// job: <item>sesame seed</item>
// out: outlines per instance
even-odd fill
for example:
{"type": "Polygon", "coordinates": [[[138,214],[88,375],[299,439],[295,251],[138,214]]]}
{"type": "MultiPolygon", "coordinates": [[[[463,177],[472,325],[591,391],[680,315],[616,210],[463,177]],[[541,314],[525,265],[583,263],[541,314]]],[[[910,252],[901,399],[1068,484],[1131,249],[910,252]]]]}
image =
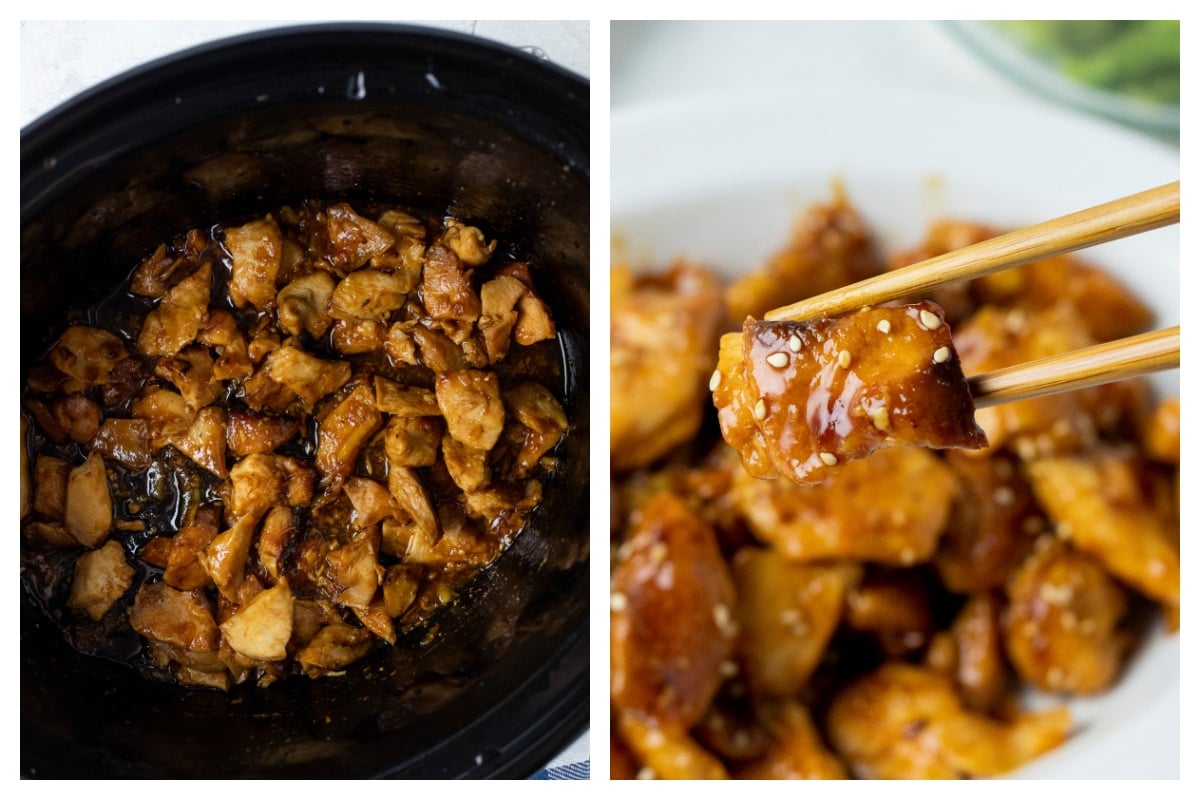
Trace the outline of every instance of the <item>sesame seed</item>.
{"type": "Polygon", "coordinates": [[[1053,425],[1051,431],[1053,435],[1063,439],[1071,433],[1071,423],[1064,419],[1058,419],[1053,425]]]}
{"type": "Polygon", "coordinates": [[[639,780],[653,780],[657,778],[657,774],[653,768],[647,766],[641,768],[635,777],[639,780]]]}
{"type": "Polygon", "coordinates": [[[1018,307],[1010,311],[1007,315],[1004,324],[1005,330],[1011,334],[1019,334],[1024,330],[1026,319],[1024,311],[1018,307]]]}
{"type": "Polygon", "coordinates": [[[886,335],[890,333],[891,329],[891,324],[889,320],[883,319],[878,322],[876,327],[878,331],[886,335]]]}
{"type": "Polygon", "coordinates": [[[1026,436],[1018,439],[1015,443],[1015,448],[1022,461],[1031,461],[1037,457],[1037,448],[1035,443],[1030,437],[1026,436]]]}
{"type": "MultiPolygon", "coordinates": [[[[723,660],[719,666],[719,672],[722,677],[731,678],[737,675],[738,671],[738,666],[736,662],[731,660],[723,660]]],[[[718,720],[723,718],[717,717],[718,720]]]]}
{"type": "Polygon", "coordinates": [[[801,339],[797,336],[793,334],[788,338],[788,348],[794,353],[799,353],[803,344],[801,339]]]}
{"type": "Polygon", "coordinates": [[[838,459],[836,455],[827,451],[822,451],[819,455],[820,460],[827,466],[834,466],[838,463],[838,459]]]}
{"type": "Polygon", "coordinates": [[[714,370],[710,378],[709,385],[709,392],[715,392],[721,383],[722,375],[719,370],[714,370]]]}
{"type": "Polygon", "coordinates": [[[920,647],[924,641],[924,635],[918,631],[909,631],[904,634],[902,640],[905,647],[909,649],[915,649],[920,647]]]}
{"type": "Polygon", "coordinates": [[[846,350],[841,350],[838,355],[838,364],[843,368],[849,368],[851,361],[851,354],[846,350]]]}
{"type": "Polygon", "coordinates": [[[668,555],[668,548],[666,544],[662,542],[657,542],[650,548],[649,557],[652,563],[656,564],[660,564],[665,561],[668,555]]]}
{"type": "Polygon", "coordinates": [[[794,625],[800,621],[800,614],[798,609],[790,608],[782,611],[779,616],[780,622],[785,625],[794,625]]]}
{"type": "Polygon", "coordinates": [[[783,352],[776,352],[767,356],[766,361],[772,366],[778,368],[783,368],[787,366],[789,362],[789,358],[787,354],[783,352]]]}
{"type": "Polygon", "coordinates": [[[714,621],[722,635],[727,638],[731,638],[737,633],[737,626],[733,619],[729,608],[723,604],[717,604],[713,606],[712,613],[714,621]]]}
{"type": "Polygon", "coordinates": [[[889,411],[886,405],[867,409],[867,415],[871,420],[875,428],[881,431],[887,431],[890,427],[889,411]]]}
{"type": "Polygon", "coordinates": [[[743,749],[749,746],[751,740],[748,732],[743,729],[739,729],[733,733],[733,746],[738,749],[743,749]]]}
{"type": "Polygon", "coordinates": [[[626,595],[619,593],[613,593],[610,598],[610,609],[614,612],[619,613],[625,611],[628,606],[628,603],[626,595]]]}
{"type": "Polygon", "coordinates": [[[1152,559],[1147,564],[1147,568],[1150,575],[1157,577],[1163,575],[1165,571],[1165,565],[1160,559],[1152,559]]]}
{"type": "Polygon", "coordinates": [[[919,313],[919,321],[922,327],[928,330],[935,330],[941,326],[941,319],[934,313],[923,308],[919,313]]]}
{"type": "Polygon", "coordinates": [[[1066,540],[1070,538],[1073,532],[1073,527],[1066,521],[1057,523],[1055,531],[1059,538],[1066,540]]]}
{"type": "Polygon", "coordinates": [[[916,560],[917,556],[915,551],[911,548],[905,548],[900,552],[899,557],[902,564],[907,565],[913,564],[916,560]]]}
{"type": "Polygon", "coordinates": [[[1061,619],[1064,629],[1071,631],[1076,630],[1078,626],[1078,618],[1072,611],[1069,610],[1062,612],[1061,619]]]}
{"type": "Polygon", "coordinates": [[[1041,587],[1039,594],[1044,601],[1051,605],[1063,606],[1070,602],[1074,595],[1074,591],[1072,587],[1068,585],[1056,584],[1047,583],[1041,587]]]}
{"type": "Polygon", "coordinates": [[[998,486],[993,493],[993,499],[996,504],[1000,506],[1007,506],[1012,504],[1015,499],[1015,493],[1009,486],[998,486]]]}
{"type": "Polygon", "coordinates": [[[1051,667],[1046,674],[1046,679],[1047,683],[1050,688],[1061,688],[1065,677],[1063,670],[1059,667],[1051,667]]]}
{"type": "Polygon", "coordinates": [[[655,749],[665,744],[665,736],[659,728],[655,727],[647,731],[645,737],[645,744],[650,748],[655,749]]]}
{"type": "Polygon", "coordinates": [[[766,410],[765,401],[760,398],[754,406],[753,413],[756,419],[761,420],[765,419],[766,415],[766,410]]]}
{"type": "Polygon", "coordinates": [[[950,350],[948,346],[943,346],[934,351],[933,360],[936,363],[944,363],[950,359],[950,350]]]}

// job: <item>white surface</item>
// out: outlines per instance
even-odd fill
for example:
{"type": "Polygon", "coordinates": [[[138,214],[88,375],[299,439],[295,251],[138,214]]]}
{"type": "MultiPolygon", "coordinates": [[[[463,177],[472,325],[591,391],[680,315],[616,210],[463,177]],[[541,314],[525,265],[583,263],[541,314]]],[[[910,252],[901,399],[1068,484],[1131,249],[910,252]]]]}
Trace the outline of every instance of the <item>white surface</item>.
{"type": "MultiPolygon", "coordinates": [[[[685,253],[732,275],[753,266],[785,240],[795,214],[809,203],[828,198],[831,180],[839,178],[887,250],[919,241],[929,220],[946,214],[1004,225],[1031,223],[1179,178],[1179,152],[1112,125],[1057,109],[953,65],[954,55],[937,46],[935,26],[817,25],[651,28],[647,31],[613,31],[612,203],[614,252],[637,264],[658,263],[685,253]]],[[[1180,772],[1180,639],[1156,634],[1114,690],[1101,697],[1072,703],[1077,734],[1061,748],[1017,773],[1017,777],[1178,777],[1180,772]]],[[[1087,257],[1121,276],[1158,310],[1160,325],[1179,321],[1179,227],[1092,249],[1087,257]]],[[[1178,391],[1178,372],[1158,376],[1165,389],[1178,391]]]]}
{"type": "MultiPolygon", "coordinates": [[[[196,45],[257,30],[300,24],[314,24],[317,20],[293,21],[209,21],[193,22],[171,21],[117,21],[21,22],[21,123],[22,127],[79,92],[138,65],[196,45]]],[[[589,69],[589,23],[557,21],[501,21],[469,20],[461,21],[422,21],[414,23],[479,36],[520,48],[538,48],[550,61],[587,77],[589,69]]]]}

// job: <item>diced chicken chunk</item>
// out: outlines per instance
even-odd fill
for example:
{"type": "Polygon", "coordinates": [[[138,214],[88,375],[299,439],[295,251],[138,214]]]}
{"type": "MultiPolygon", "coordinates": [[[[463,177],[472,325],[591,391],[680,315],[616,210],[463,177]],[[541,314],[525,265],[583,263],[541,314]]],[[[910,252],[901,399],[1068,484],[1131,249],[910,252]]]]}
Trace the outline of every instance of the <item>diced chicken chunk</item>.
{"type": "Polygon", "coordinates": [[[199,508],[192,521],[182,526],[174,536],[166,540],[171,544],[162,580],[173,587],[183,590],[199,589],[208,585],[210,580],[200,560],[200,556],[219,534],[220,512],[214,505],[199,508]]]}
{"type": "Polygon", "coordinates": [[[171,444],[187,456],[198,465],[220,478],[228,477],[228,470],[226,464],[226,414],[223,408],[216,406],[207,406],[199,412],[185,434],[172,440],[171,444]]]}
{"type": "Polygon", "coordinates": [[[718,283],[707,270],[681,261],[663,275],[634,277],[619,266],[612,274],[612,306],[610,336],[611,409],[610,452],[614,471],[647,466],[676,446],[690,439],[699,429],[707,399],[705,387],[714,365],[713,355],[723,314],[718,283]]]}
{"type": "Polygon", "coordinates": [[[928,302],[909,306],[876,308],[806,323],[745,321],[739,348],[732,343],[740,337],[730,333],[723,343],[713,393],[725,439],[742,453],[746,469],[757,477],[783,476],[800,483],[819,483],[845,464],[886,446],[915,445],[939,448],[982,448],[988,440],[975,422],[971,394],[940,309],[928,302]]]}
{"type": "Polygon", "coordinates": [[[201,591],[184,592],[173,588],[163,583],[144,584],[137,594],[130,616],[130,622],[134,629],[144,637],[188,651],[215,652],[219,645],[220,635],[209,606],[201,591]]]}
{"type": "MultiPolygon", "coordinates": [[[[68,476],[71,470],[70,463],[62,459],[38,453],[35,461],[33,481],[35,489],[32,506],[33,510],[40,514],[59,520],[63,518],[65,510],[68,476]]],[[[28,513],[28,509],[23,509],[22,518],[28,513]]],[[[22,459],[26,450],[22,445],[22,459]]]]}
{"type": "Polygon", "coordinates": [[[278,579],[280,575],[281,563],[285,550],[299,530],[295,513],[287,506],[275,506],[268,511],[263,522],[256,545],[256,551],[259,565],[271,579],[278,579]]]}
{"type": "Polygon", "coordinates": [[[283,245],[283,238],[278,224],[271,216],[235,228],[225,230],[225,246],[231,256],[232,266],[228,288],[230,298],[236,307],[242,308],[250,305],[260,310],[267,310],[276,298],[276,279],[280,268],[283,245]]]}
{"type": "Polygon", "coordinates": [[[360,537],[349,543],[331,550],[327,557],[328,568],[326,573],[332,586],[332,598],[337,604],[357,610],[365,610],[372,601],[382,580],[384,571],[377,562],[377,547],[370,537],[360,537]]]}
{"type": "Polygon", "coordinates": [[[461,443],[448,433],[442,439],[442,450],[445,465],[454,483],[467,493],[476,492],[490,481],[490,471],[487,461],[488,451],[477,449],[461,443]]]}
{"type": "Polygon", "coordinates": [[[436,399],[450,435],[462,443],[477,449],[489,450],[498,440],[504,424],[505,411],[500,392],[498,379],[495,373],[472,370],[461,370],[437,375],[435,381],[436,399]]]}
{"type": "Polygon", "coordinates": [[[382,426],[384,420],[374,405],[374,391],[367,384],[359,384],[325,415],[318,423],[318,446],[315,461],[318,470],[327,478],[340,482],[350,475],[361,450],[382,426]]]}
{"type": "Polygon", "coordinates": [[[82,394],[71,394],[57,400],[52,408],[56,419],[69,438],[78,443],[87,444],[96,434],[101,424],[101,409],[97,404],[82,394]]]}
{"type": "Polygon", "coordinates": [[[423,417],[440,415],[435,393],[428,389],[417,386],[406,386],[376,375],[374,381],[376,405],[380,411],[398,417],[423,417]]]}
{"type": "Polygon", "coordinates": [[[354,271],[340,281],[332,294],[330,314],[333,318],[343,320],[382,320],[390,313],[404,305],[409,290],[407,278],[401,275],[368,268],[354,271]]]}
{"type": "Polygon", "coordinates": [[[395,516],[396,509],[393,507],[391,495],[385,486],[375,481],[353,475],[346,482],[343,488],[354,509],[354,514],[350,523],[357,528],[370,528],[388,517],[395,516]]]}
{"type": "Polygon", "coordinates": [[[117,541],[108,541],[101,548],[82,554],[76,562],[73,582],[67,606],[85,611],[93,620],[100,620],[114,603],[127,592],[131,585],[135,571],[127,562],[124,549],[117,541]]]}
{"type": "Polygon", "coordinates": [[[276,299],[279,327],[289,335],[297,336],[306,331],[314,339],[322,338],[333,322],[329,309],[336,283],[327,271],[318,271],[293,280],[280,290],[276,299]]]}
{"type": "Polygon", "coordinates": [[[518,320],[518,303],[528,291],[528,287],[514,277],[501,275],[483,284],[480,291],[481,307],[481,315],[478,321],[478,326],[484,338],[485,347],[490,359],[493,363],[502,359],[507,355],[512,339],[512,331],[518,320]]]}
{"type": "Polygon", "coordinates": [[[341,354],[351,355],[383,351],[388,331],[387,325],[377,320],[339,320],[333,325],[331,340],[334,348],[341,354]]]}
{"type": "Polygon", "coordinates": [[[81,465],[71,470],[68,477],[63,520],[66,528],[79,542],[90,548],[95,548],[106,539],[112,527],[113,507],[103,460],[99,453],[93,452],[81,465]]]}
{"type": "Polygon", "coordinates": [[[235,520],[248,516],[258,520],[270,507],[284,500],[286,475],[276,457],[266,454],[251,454],[236,463],[229,473],[231,485],[229,500],[229,512],[235,520]]]}
{"type": "Polygon", "coordinates": [[[294,417],[279,417],[236,408],[229,410],[227,415],[226,440],[228,451],[238,457],[254,454],[270,453],[292,439],[301,432],[301,421],[294,417]]]}
{"type": "Polygon", "coordinates": [[[79,325],[67,329],[60,337],[50,352],[50,361],[57,369],[75,382],[80,390],[108,382],[116,365],[128,355],[123,341],[115,335],[99,328],[79,325]]]}
{"type": "Polygon", "coordinates": [[[457,319],[473,323],[481,314],[480,300],[471,285],[470,277],[462,262],[453,251],[441,245],[434,245],[427,250],[423,277],[424,285],[422,297],[426,310],[433,319],[457,319]]]}
{"type": "Polygon", "coordinates": [[[808,710],[800,704],[788,701],[769,706],[763,711],[764,724],[771,733],[773,741],[766,753],[739,769],[733,777],[744,780],[782,780],[811,779],[839,780],[847,778],[846,770],[836,756],[828,750],[808,710]]]}
{"type": "Polygon", "coordinates": [[[843,690],[835,699],[828,716],[828,732],[837,752],[846,759],[857,777],[880,779],[923,779],[991,776],[1006,772],[1063,743],[1070,725],[1070,715],[1065,707],[1020,714],[1010,722],[1002,722],[965,710],[950,681],[927,669],[896,662],[886,664],[843,690]]]}
{"type": "Polygon", "coordinates": [[[193,345],[185,348],[174,357],[161,359],[155,369],[155,375],[173,383],[193,410],[198,410],[214,402],[225,390],[221,382],[214,374],[214,361],[209,353],[208,347],[201,345],[193,345]]]}
{"type": "Polygon", "coordinates": [[[721,780],[729,777],[727,771],[717,758],[695,742],[687,732],[676,725],[662,723],[658,720],[634,713],[622,713],[618,718],[617,727],[624,741],[643,764],[647,777],[682,780],[721,780]]]}
{"type": "Polygon", "coordinates": [[[734,609],[734,585],[717,545],[714,531],[671,494],[659,494],[647,502],[636,515],[628,542],[628,554],[615,568],[612,579],[611,654],[611,698],[616,707],[686,729],[699,720],[721,684],[720,666],[732,653],[737,631],[734,609]]]}
{"type": "Polygon", "coordinates": [[[394,244],[394,237],[387,229],[359,215],[346,203],[329,206],[324,215],[323,239],[319,244],[326,262],[340,275],[361,267],[372,258],[386,253],[394,244]]]}
{"type": "Polygon", "coordinates": [[[437,462],[442,436],[442,425],[437,417],[392,417],[385,430],[385,449],[389,465],[409,467],[425,467],[432,466],[437,462]]]}
{"type": "Polygon", "coordinates": [[[206,321],[211,287],[211,263],[205,262],[191,275],[181,281],[164,295],[157,308],[149,313],[145,319],[137,344],[138,351],[149,356],[173,356],[194,340],[206,321]]]}
{"type": "Polygon", "coordinates": [[[278,584],[257,594],[246,606],[221,624],[220,628],[224,642],[240,655],[259,661],[279,661],[287,657],[287,645],[293,631],[293,611],[294,599],[286,580],[281,580],[278,584]]]}
{"type": "Polygon", "coordinates": [[[450,218],[445,221],[445,229],[442,235],[442,242],[451,249],[458,258],[465,264],[472,267],[477,267],[485,263],[496,249],[497,244],[495,240],[488,242],[482,231],[474,226],[468,226],[455,219],[450,218]]]}
{"type": "Polygon", "coordinates": [[[322,628],[303,649],[296,654],[296,660],[301,666],[306,675],[317,677],[337,672],[360,658],[371,648],[371,635],[368,631],[342,623],[333,623],[322,628]]]}
{"type": "Polygon", "coordinates": [[[237,520],[230,529],[216,536],[198,557],[201,564],[223,597],[236,602],[238,598],[238,591],[245,577],[245,565],[250,553],[251,545],[257,526],[258,518],[254,516],[243,516],[237,520]]]}
{"type": "Polygon", "coordinates": [[[331,361],[317,358],[295,347],[284,346],[275,350],[268,356],[265,366],[268,374],[272,380],[285,386],[297,395],[310,407],[329,394],[337,390],[350,380],[352,370],[349,363],[341,361],[331,361]]]}

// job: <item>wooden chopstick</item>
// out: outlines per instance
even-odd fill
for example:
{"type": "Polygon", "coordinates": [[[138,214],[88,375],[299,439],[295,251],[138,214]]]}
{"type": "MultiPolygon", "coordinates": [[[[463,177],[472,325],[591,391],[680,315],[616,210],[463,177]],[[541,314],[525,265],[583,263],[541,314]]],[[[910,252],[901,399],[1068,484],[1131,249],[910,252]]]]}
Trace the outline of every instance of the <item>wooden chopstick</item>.
{"type": "Polygon", "coordinates": [[[1159,187],[1001,235],[982,242],[767,312],[764,319],[799,321],[841,314],[885,302],[923,293],[944,284],[978,277],[1008,268],[1176,223],[1180,217],[1180,185],[1177,181],[1159,187]]]}
{"type": "Polygon", "coordinates": [[[979,408],[1079,389],[1134,377],[1156,371],[1178,367],[1180,362],[1180,327],[1174,327],[1129,337],[997,370],[968,378],[975,407],[979,408]]]}

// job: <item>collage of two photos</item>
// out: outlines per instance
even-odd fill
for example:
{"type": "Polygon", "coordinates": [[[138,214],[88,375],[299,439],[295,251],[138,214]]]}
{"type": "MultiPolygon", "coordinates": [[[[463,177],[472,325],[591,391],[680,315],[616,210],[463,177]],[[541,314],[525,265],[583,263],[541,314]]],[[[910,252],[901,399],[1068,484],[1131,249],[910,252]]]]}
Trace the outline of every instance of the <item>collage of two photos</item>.
{"type": "Polygon", "coordinates": [[[1179,21],[827,22],[474,21],[434,22],[21,22],[21,778],[500,778],[513,779],[1176,778],[1180,777],[1179,21]]]}

